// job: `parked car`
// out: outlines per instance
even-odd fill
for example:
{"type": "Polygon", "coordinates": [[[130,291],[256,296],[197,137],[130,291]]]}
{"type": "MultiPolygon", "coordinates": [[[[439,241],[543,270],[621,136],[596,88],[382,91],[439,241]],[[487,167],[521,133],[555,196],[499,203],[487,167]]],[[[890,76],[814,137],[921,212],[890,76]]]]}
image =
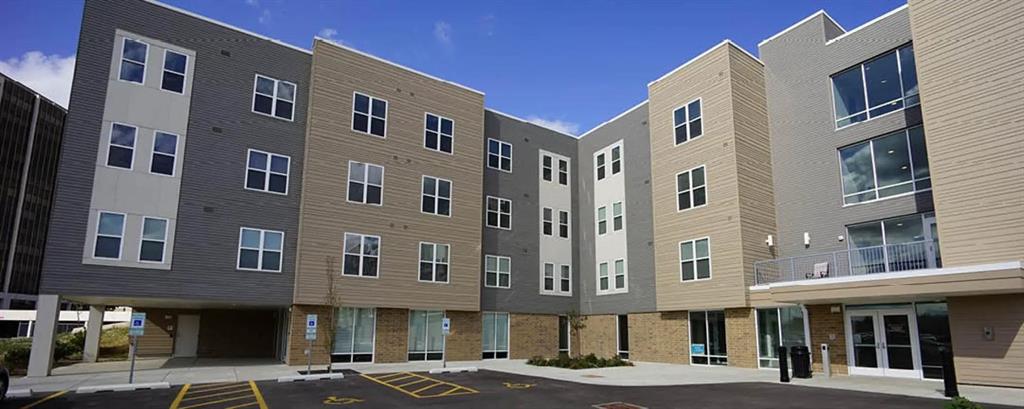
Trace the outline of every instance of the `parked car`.
{"type": "Polygon", "coordinates": [[[9,372],[5,365],[0,364],[0,401],[5,400],[8,392],[10,381],[10,377],[9,372]]]}

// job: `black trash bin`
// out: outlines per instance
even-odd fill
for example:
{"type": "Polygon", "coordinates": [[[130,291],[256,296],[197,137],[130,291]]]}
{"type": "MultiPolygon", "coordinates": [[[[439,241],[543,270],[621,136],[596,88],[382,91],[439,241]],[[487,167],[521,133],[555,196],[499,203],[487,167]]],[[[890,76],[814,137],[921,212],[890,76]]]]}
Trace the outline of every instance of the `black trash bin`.
{"type": "Polygon", "coordinates": [[[808,347],[804,346],[793,346],[790,351],[793,373],[793,378],[802,378],[804,379],[811,378],[810,355],[808,347]]]}

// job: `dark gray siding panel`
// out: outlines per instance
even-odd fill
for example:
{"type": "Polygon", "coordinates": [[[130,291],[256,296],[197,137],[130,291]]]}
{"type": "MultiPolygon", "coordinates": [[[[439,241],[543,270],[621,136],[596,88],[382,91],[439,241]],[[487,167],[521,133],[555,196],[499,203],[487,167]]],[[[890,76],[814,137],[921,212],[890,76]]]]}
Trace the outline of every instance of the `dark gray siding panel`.
{"type": "Polygon", "coordinates": [[[288,305],[292,300],[298,213],[311,55],[146,2],[90,0],[85,6],[61,164],[58,173],[58,186],[40,293],[87,296],[206,300],[237,304],[288,305]],[[197,54],[182,177],[173,262],[171,271],[82,265],[81,261],[111,53],[116,28],[194,50],[197,54]],[[243,225],[285,231],[284,259],[281,273],[242,272],[235,269],[239,231],[243,225]],[[246,149],[253,148],[291,156],[291,168],[287,197],[243,190],[246,149]],[[298,84],[294,123],[274,119],[251,113],[253,79],[256,72],[298,84]]]}

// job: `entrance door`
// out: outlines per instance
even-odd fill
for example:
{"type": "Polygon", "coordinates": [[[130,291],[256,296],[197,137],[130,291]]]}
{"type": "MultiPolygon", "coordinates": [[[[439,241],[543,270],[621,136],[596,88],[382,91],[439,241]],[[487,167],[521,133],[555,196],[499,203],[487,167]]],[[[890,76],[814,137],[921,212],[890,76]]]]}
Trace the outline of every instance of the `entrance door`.
{"type": "Polygon", "coordinates": [[[879,310],[848,310],[846,316],[847,338],[849,361],[849,371],[851,375],[865,375],[921,378],[921,370],[916,317],[912,309],[881,309],[879,310]]]}
{"type": "Polygon", "coordinates": [[[200,319],[200,315],[178,315],[177,322],[177,328],[174,346],[174,357],[193,357],[197,356],[198,339],[200,319]]]}
{"type": "Polygon", "coordinates": [[[928,268],[942,268],[941,257],[939,252],[938,235],[936,220],[934,214],[929,214],[924,216],[924,221],[925,227],[924,232],[926,244],[928,268]]]}

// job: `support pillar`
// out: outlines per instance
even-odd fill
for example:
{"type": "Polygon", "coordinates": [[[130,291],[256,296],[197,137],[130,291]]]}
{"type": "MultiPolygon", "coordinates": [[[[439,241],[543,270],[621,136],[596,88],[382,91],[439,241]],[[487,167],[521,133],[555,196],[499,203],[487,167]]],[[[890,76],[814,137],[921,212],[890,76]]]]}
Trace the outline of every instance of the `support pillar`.
{"type": "Polygon", "coordinates": [[[49,376],[52,366],[57,324],[59,320],[60,295],[39,295],[36,304],[36,320],[35,331],[32,338],[32,343],[27,375],[31,377],[42,377],[49,376]]]}
{"type": "Polygon", "coordinates": [[[96,362],[98,357],[99,348],[105,310],[105,305],[90,305],[88,320],[86,324],[86,336],[83,354],[83,362],[96,362]]]}

